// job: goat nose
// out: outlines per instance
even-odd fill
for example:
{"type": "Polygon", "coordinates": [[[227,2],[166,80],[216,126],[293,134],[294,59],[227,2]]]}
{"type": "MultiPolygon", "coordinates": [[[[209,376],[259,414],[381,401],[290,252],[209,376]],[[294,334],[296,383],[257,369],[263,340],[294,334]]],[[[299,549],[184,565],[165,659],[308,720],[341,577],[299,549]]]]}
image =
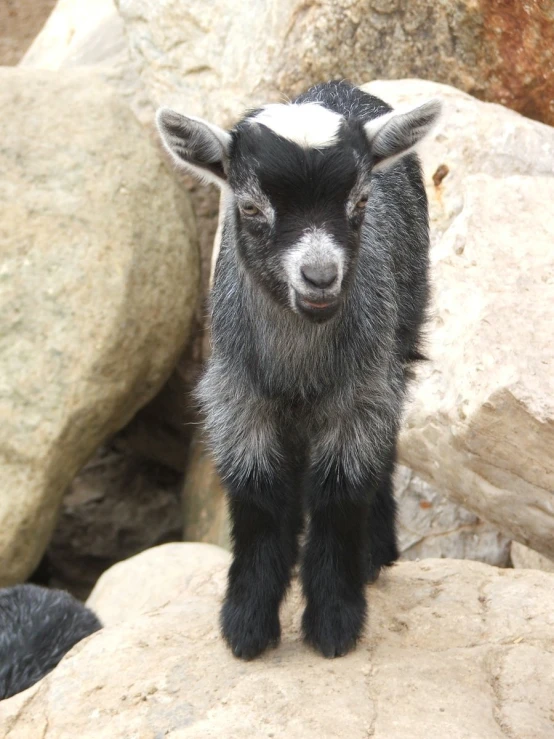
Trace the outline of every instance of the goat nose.
{"type": "Polygon", "coordinates": [[[315,287],[322,289],[328,288],[337,280],[338,274],[338,269],[336,263],[326,263],[328,264],[314,266],[306,265],[301,267],[301,272],[303,277],[306,282],[315,287]]]}

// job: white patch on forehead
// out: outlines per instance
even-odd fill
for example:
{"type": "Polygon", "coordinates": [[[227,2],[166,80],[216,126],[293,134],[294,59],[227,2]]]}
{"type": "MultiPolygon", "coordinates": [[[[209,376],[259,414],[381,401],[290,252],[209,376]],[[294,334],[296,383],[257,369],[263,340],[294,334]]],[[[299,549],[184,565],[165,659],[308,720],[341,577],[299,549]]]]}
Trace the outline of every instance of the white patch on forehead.
{"type": "Polygon", "coordinates": [[[304,103],[302,104],[273,104],[267,105],[251,120],[261,124],[272,130],[278,135],[300,145],[305,148],[323,148],[331,146],[337,142],[339,129],[343,120],[343,116],[324,107],[317,103],[304,103]]]}

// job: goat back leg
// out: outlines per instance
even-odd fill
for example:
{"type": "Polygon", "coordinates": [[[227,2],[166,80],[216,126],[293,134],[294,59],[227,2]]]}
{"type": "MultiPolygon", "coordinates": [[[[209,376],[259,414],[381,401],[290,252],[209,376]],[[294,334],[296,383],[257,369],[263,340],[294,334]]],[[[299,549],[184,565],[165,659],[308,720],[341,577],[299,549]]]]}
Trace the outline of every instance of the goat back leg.
{"type": "Polygon", "coordinates": [[[393,565],[399,556],[396,529],[396,501],[394,496],[393,481],[394,463],[392,459],[381,476],[380,481],[372,494],[368,520],[369,549],[368,553],[366,581],[371,584],[377,580],[382,569],[393,565]]]}

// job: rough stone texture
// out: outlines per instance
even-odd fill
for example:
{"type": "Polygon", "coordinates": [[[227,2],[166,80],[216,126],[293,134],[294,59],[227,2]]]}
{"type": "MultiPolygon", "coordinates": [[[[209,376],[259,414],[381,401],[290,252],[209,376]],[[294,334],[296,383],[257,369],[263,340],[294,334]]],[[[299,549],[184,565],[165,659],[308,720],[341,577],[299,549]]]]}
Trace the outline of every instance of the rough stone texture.
{"type": "Polygon", "coordinates": [[[0,4],[0,65],[13,65],[17,64],[48,16],[56,0],[3,0],[0,4]]]}
{"type": "Polygon", "coordinates": [[[177,191],[168,172],[127,107],[99,72],[70,70],[62,75],[34,70],[6,69],[0,71],[0,100],[4,121],[0,162],[0,362],[0,585],[26,578],[38,562],[52,531],[64,489],[102,441],[122,426],[156,393],[173,367],[187,339],[191,317],[196,306],[198,265],[193,219],[188,202],[177,191]]]}
{"type": "Polygon", "coordinates": [[[398,534],[401,559],[447,558],[475,560],[502,567],[508,566],[510,559],[510,540],[502,535],[498,530],[463,507],[453,502],[419,477],[408,468],[399,464],[395,478],[395,495],[398,502],[398,534]]]}
{"type": "Polygon", "coordinates": [[[142,554],[105,574],[91,603],[110,626],[76,647],[46,680],[0,705],[0,721],[7,739],[95,739],[225,737],[317,738],[336,737],[387,739],[537,739],[551,735],[554,700],[551,681],[554,670],[554,576],[536,571],[499,570],[479,563],[448,560],[402,563],[370,589],[370,616],[367,631],[355,653],[329,662],[300,643],[299,626],[302,604],[296,582],[282,612],[283,642],[279,648],[248,664],[234,659],[222,642],[218,628],[218,609],[225,578],[227,555],[205,545],[184,545],[182,558],[173,544],[142,554]]]}
{"type": "Polygon", "coordinates": [[[300,0],[276,0],[260,5],[253,14],[250,4],[217,0],[208,4],[200,0],[183,3],[178,0],[116,0],[130,39],[131,48],[152,101],[187,108],[189,113],[209,117],[221,125],[227,125],[246,108],[298,93],[311,84],[339,77],[361,83],[378,78],[423,77],[454,85],[483,99],[501,102],[535,118],[554,123],[554,78],[549,72],[554,62],[554,7],[549,0],[507,4],[506,0],[394,0],[340,0],[325,4],[300,0]],[[244,40],[248,38],[248,53],[244,54],[244,40]]]}
{"type": "Polygon", "coordinates": [[[112,0],[98,0],[83,2],[83,0],[58,0],[48,20],[22,59],[19,65],[54,70],[64,67],[111,62],[117,59],[126,48],[123,23],[112,0]]]}
{"type": "Polygon", "coordinates": [[[433,251],[434,311],[428,350],[432,361],[421,369],[401,437],[400,459],[460,504],[466,506],[502,530],[507,535],[547,555],[554,556],[554,359],[551,347],[554,321],[554,220],[548,217],[554,197],[554,178],[513,176],[498,180],[485,175],[467,177],[463,186],[463,209],[433,251]]]}
{"type": "Polygon", "coordinates": [[[415,103],[436,95],[444,101],[444,116],[421,150],[430,205],[435,293],[427,352],[432,361],[421,367],[400,445],[401,460],[444,493],[502,530],[508,536],[552,556],[554,537],[554,484],[552,390],[554,357],[550,348],[554,281],[552,245],[554,225],[550,216],[554,177],[554,130],[496,105],[482,103],[454,89],[424,81],[377,81],[364,88],[393,104],[415,103]]]}
{"type": "Polygon", "coordinates": [[[63,500],[58,520],[46,552],[49,586],[68,590],[81,599],[86,598],[100,575],[110,566],[151,547],[170,541],[180,541],[182,532],[180,498],[181,474],[138,455],[119,451],[113,442],[102,447],[73,480],[63,500]]]}
{"type": "Polygon", "coordinates": [[[432,238],[435,244],[464,206],[464,182],[468,176],[481,173],[497,178],[513,175],[554,175],[554,128],[530,120],[499,105],[482,102],[452,87],[423,80],[396,80],[392,81],[375,81],[362,87],[367,91],[380,97],[393,106],[417,105],[433,97],[439,97],[443,103],[443,113],[435,129],[419,149],[424,168],[425,180],[429,200],[432,238]]]}
{"type": "Polygon", "coordinates": [[[554,573],[554,560],[544,556],[533,550],[519,543],[514,541],[511,546],[511,558],[514,569],[536,569],[554,573]]]}
{"type": "Polygon", "coordinates": [[[105,626],[112,626],[167,606],[174,601],[184,601],[191,596],[212,596],[223,591],[230,555],[222,548],[208,544],[188,543],[168,543],[143,552],[113,566],[101,576],[87,602],[88,606],[95,611],[105,626]],[[142,586],[137,590],[137,582],[142,586]]]}
{"type": "Polygon", "coordinates": [[[183,525],[183,540],[192,542],[196,541],[216,544],[225,548],[230,548],[230,527],[224,489],[216,470],[211,456],[199,434],[192,443],[182,495],[183,525]]]}

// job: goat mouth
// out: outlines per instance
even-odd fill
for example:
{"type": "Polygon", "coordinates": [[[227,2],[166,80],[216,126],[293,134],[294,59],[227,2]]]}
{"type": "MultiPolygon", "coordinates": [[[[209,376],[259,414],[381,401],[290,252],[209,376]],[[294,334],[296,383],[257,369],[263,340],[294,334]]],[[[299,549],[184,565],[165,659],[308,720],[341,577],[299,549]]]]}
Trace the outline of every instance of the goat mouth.
{"type": "Polygon", "coordinates": [[[333,316],[337,311],[339,304],[339,299],[335,298],[327,298],[319,300],[309,299],[297,294],[296,298],[296,302],[299,312],[312,320],[319,321],[324,321],[333,316]]]}

